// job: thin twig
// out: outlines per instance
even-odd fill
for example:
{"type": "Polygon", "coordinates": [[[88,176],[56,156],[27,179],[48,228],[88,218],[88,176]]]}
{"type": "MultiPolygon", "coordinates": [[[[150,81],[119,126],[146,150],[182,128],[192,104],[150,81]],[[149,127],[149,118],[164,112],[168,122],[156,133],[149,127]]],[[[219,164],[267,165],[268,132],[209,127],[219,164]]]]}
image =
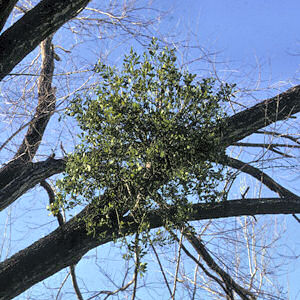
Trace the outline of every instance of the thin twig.
{"type": "MultiPolygon", "coordinates": [[[[194,285],[193,289],[192,300],[194,300],[196,295],[197,286],[196,281],[197,283],[197,275],[199,266],[200,265],[196,264],[194,275],[194,285]]],[[[200,260],[201,256],[199,254],[198,258],[198,262],[200,260]]]]}
{"type": "Polygon", "coordinates": [[[76,295],[78,299],[79,300],[83,300],[83,298],[79,287],[77,282],[77,278],[75,272],[75,265],[71,265],[70,267],[70,271],[72,282],[76,295]]]}
{"type": "Polygon", "coordinates": [[[172,299],[176,300],[175,299],[176,288],[177,282],[178,274],[180,262],[181,254],[181,249],[183,236],[183,232],[181,230],[181,233],[179,243],[178,256],[177,260],[176,269],[175,273],[173,286],[172,299]]]}
{"type": "Polygon", "coordinates": [[[169,292],[171,297],[172,297],[172,292],[171,290],[168,282],[164,271],[160,260],[157,252],[153,244],[151,242],[151,247],[153,250],[159,265],[161,273],[162,273],[163,277],[169,292]]]}
{"type": "Polygon", "coordinates": [[[131,300],[134,300],[136,296],[137,282],[138,274],[140,263],[140,259],[139,242],[139,234],[137,233],[135,237],[135,261],[134,278],[134,284],[133,291],[132,295],[131,300]]]}
{"type": "MultiPolygon", "coordinates": [[[[186,247],[182,244],[182,248],[186,255],[192,259],[204,272],[205,274],[219,284],[219,285],[224,291],[227,295],[226,287],[225,289],[223,282],[218,278],[209,272],[205,267],[200,261],[198,258],[198,260],[190,253],[186,247]]],[[[178,243],[179,241],[179,240],[176,235],[172,231],[168,230],[169,232],[178,243]]]]}
{"type": "Polygon", "coordinates": [[[286,138],[291,140],[296,143],[300,145],[299,138],[295,138],[287,134],[283,134],[278,132],[269,131],[265,131],[266,130],[262,131],[258,131],[255,133],[262,134],[266,134],[275,136],[280,137],[286,138]]]}
{"type": "Polygon", "coordinates": [[[92,296],[87,299],[88,300],[94,299],[95,298],[102,294],[107,294],[107,296],[102,300],[104,300],[111,296],[112,295],[117,294],[118,292],[126,290],[129,286],[133,284],[135,280],[134,276],[133,279],[126,284],[126,285],[121,287],[114,291],[101,291],[92,296]]]}

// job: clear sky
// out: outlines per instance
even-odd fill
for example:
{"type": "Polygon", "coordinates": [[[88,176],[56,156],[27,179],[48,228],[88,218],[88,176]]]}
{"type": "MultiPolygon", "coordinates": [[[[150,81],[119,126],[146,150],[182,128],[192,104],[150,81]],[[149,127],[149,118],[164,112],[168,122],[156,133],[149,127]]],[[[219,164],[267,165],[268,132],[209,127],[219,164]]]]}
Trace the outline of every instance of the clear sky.
{"type": "MultiPolygon", "coordinates": [[[[199,46],[187,53],[182,49],[178,50],[184,57],[185,62],[198,57],[204,53],[200,49],[210,52],[216,52],[209,63],[202,61],[189,64],[189,68],[197,72],[208,72],[213,65],[217,70],[218,75],[233,82],[237,81],[243,87],[249,89],[262,89],[257,94],[257,101],[276,91],[264,91],[268,86],[283,90],[300,83],[300,0],[253,0],[249,1],[223,0],[162,0],[154,2],[154,7],[170,11],[160,23],[156,24],[158,31],[169,35],[168,41],[177,40],[186,40],[189,45],[199,46]]],[[[47,211],[43,210],[42,215],[35,215],[34,210],[39,214],[46,205],[48,200],[42,190],[37,190],[16,203],[13,208],[11,221],[14,225],[10,249],[11,254],[32,242],[25,240],[29,235],[32,241],[39,239],[39,232],[31,233],[31,228],[39,227],[41,222],[47,226],[49,232],[56,227],[56,221],[47,216],[47,211]],[[23,221],[30,225],[24,227],[23,221]],[[54,222],[51,226],[46,222],[54,222]]],[[[288,275],[284,274],[281,279],[289,284],[290,292],[290,300],[300,299],[299,273],[300,265],[296,263],[289,268],[293,271],[288,275]]],[[[300,246],[294,233],[299,234],[299,225],[290,217],[287,221],[287,233],[286,238],[291,247],[300,246]]],[[[287,180],[281,178],[295,192],[300,194],[299,181],[291,183],[287,180]]],[[[118,57],[124,53],[122,48],[115,48],[113,57],[118,57]]],[[[0,225],[5,223],[7,212],[0,214],[0,225]]],[[[86,57],[86,61],[94,62],[94,56],[86,57]]],[[[16,299],[27,299],[23,294],[16,299]]],[[[254,99],[245,99],[245,101],[253,103],[254,99]]],[[[110,248],[106,248],[104,252],[110,252],[110,248]]],[[[92,286],[97,287],[96,279],[92,286]]],[[[89,264],[85,258],[83,264],[89,264]]],[[[98,255],[103,255],[99,249],[98,255]]],[[[38,287],[34,292],[38,294],[38,287]]],[[[85,266],[84,271],[88,271],[85,266]]],[[[87,49],[85,53],[89,53],[87,49]]]]}

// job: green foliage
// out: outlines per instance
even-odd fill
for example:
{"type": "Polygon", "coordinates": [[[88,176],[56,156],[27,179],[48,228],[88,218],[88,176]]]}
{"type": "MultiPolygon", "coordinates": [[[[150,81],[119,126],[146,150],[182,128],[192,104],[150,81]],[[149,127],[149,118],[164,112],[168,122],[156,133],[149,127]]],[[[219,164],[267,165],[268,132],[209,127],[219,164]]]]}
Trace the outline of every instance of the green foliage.
{"type": "MultiPolygon", "coordinates": [[[[101,215],[105,216],[98,225],[107,222],[115,225],[115,219],[122,232],[122,215],[130,213],[140,225],[139,232],[147,230],[148,224],[144,222],[144,217],[150,209],[175,207],[173,216],[162,213],[167,225],[177,224],[186,221],[191,210],[191,201],[218,201],[221,196],[216,187],[222,178],[222,169],[217,164],[219,158],[225,151],[220,143],[215,128],[221,125],[224,115],[221,106],[231,95],[232,86],[226,84],[218,87],[212,78],[206,78],[199,81],[195,80],[196,75],[180,70],[176,64],[175,50],[166,48],[160,51],[154,39],[147,52],[140,56],[132,50],[124,59],[123,68],[119,70],[103,64],[99,62],[94,68],[99,77],[99,85],[93,89],[89,95],[77,96],[72,102],[67,114],[76,118],[81,131],[80,135],[81,141],[73,154],[69,155],[65,177],[57,183],[60,189],[59,202],[65,202],[69,208],[81,203],[93,203],[101,215]]],[[[96,226],[92,221],[88,221],[91,227],[96,226]]]]}

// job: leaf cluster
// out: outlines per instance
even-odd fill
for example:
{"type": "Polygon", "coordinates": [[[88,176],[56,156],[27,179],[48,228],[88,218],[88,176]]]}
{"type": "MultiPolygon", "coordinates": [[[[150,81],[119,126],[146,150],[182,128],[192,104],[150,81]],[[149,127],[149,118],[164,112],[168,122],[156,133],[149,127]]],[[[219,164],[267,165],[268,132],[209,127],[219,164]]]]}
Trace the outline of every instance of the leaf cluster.
{"type": "Polygon", "coordinates": [[[191,201],[217,201],[220,197],[217,186],[223,175],[222,168],[217,165],[218,159],[224,152],[215,129],[223,122],[225,115],[221,106],[231,96],[232,88],[229,84],[217,86],[215,80],[211,78],[196,80],[196,75],[179,69],[176,63],[175,50],[167,47],[160,50],[154,38],[148,50],[140,56],[133,50],[125,57],[121,71],[98,61],[94,71],[99,75],[99,84],[89,94],[79,95],[73,100],[66,114],[76,118],[81,131],[80,135],[81,141],[74,153],[69,156],[65,176],[58,184],[61,191],[61,201],[66,201],[70,208],[81,202],[93,203],[101,209],[102,214],[109,215],[112,210],[119,217],[131,213],[144,229],[148,226],[142,224],[143,217],[150,209],[174,206],[176,214],[169,216],[163,216],[167,222],[175,223],[184,221],[189,214],[191,201]],[[108,203],[101,203],[104,194],[106,199],[110,199],[108,203]]]}

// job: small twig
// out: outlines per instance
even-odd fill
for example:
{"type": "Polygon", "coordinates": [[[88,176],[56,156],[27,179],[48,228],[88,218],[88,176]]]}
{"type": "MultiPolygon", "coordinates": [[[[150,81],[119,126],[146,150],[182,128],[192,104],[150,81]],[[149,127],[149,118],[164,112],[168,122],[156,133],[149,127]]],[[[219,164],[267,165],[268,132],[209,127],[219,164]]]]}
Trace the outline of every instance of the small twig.
{"type": "Polygon", "coordinates": [[[183,230],[181,230],[181,233],[179,243],[178,256],[177,260],[176,269],[175,273],[173,286],[172,299],[176,300],[175,299],[176,288],[177,282],[178,274],[180,262],[182,245],[183,234],[183,230]]]}
{"type": "Polygon", "coordinates": [[[275,136],[280,137],[286,138],[291,140],[296,143],[300,145],[299,138],[295,138],[287,134],[282,134],[277,132],[269,131],[258,131],[255,133],[262,134],[266,134],[275,136]]]}
{"type": "Polygon", "coordinates": [[[243,194],[241,194],[242,199],[245,199],[245,197],[248,192],[250,188],[249,186],[248,186],[243,194]]]}
{"type": "Polygon", "coordinates": [[[12,134],[0,147],[0,152],[13,138],[27,126],[34,120],[30,120],[30,121],[26,123],[23,125],[12,134]]]}
{"type": "MultiPolygon", "coordinates": [[[[182,244],[182,248],[186,255],[192,259],[203,271],[205,274],[219,284],[219,286],[223,289],[225,293],[227,293],[226,289],[224,286],[223,282],[218,278],[209,272],[205,267],[200,261],[198,258],[198,260],[190,253],[186,247],[182,244]]],[[[179,240],[176,235],[171,231],[169,231],[169,232],[178,243],[179,241],[179,240]]]]}
{"type": "Polygon", "coordinates": [[[114,291],[101,291],[92,296],[87,299],[88,300],[94,299],[95,298],[102,294],[107,294],[107,295],[104,299],[104,300],[111,296],[112,295],[114,295],[121,291],[123,291],[127,289],[128,287],[134,283],[135,278],[133,278],[133,279],[126,284],[126,285],[121,287],[114,291]]]}
{"type": "MultiPolygon", "coordinates": [[[[196,264],[194,275],[194,284],[192,298],[194,300],[196,295],[197,285],[196,283],[197,279],[197,275],[199,266],[200,265],[196,264]]],[[[198,262],[199,261],[201,257],[199,254],[198,258],[198,262]]]]}
{"type": "Polygon", "coordinates": [[[62,289],[65,283],[70,275],[70,272],[68,272],[68,273],[65,277],[60,286],[55,299],[56,300],[60,299],[59,296],[62,289]]]}
{"type": "Polygon", "coordinates": [[[171,297],[172,297],[172,292],[171,290],[168,282],[164,271],[160,260],[157,252],[153,244],[151,242],[151,245],[150,243],[151,247],[153,250],[157,260],[162,274],[167,287],[171,297]]]}
{"type": "Polygon", "coordinates": [[[134,284],[133,291],[132,295],[131,300],[134,300],[136,296],[137,285],[138,273],[139,268],[140,264],[139,241],[139,236],[138,232],[135,236],[135,261],[134,278],[134,284]]]}
{"type": "Polygon", "coordinates": [[[70,268],[70,272],[73,286],[78,300],[83,300],[83,298],[79,287],[77,282],[77,278],[75,272],[75,265],[71,265],[70,268]]]}
{"type": "Polygon", "coordinates": [[[300,146],[296,145],[284,144],[271,144],[253,143],[248,143],[238,142],[231,145],[235,146],[252,147],[262,147],[288,158],[294,158],[294,156],[284,153],[274,148],[279,147],[296,148],[300,148],[300,146]]]}
{"type": "Polygon", "coordinates": [[[295,218],[298,223],[300,223],[300,219],[298,218],[296,214],[291,215],[295,218]]]}

